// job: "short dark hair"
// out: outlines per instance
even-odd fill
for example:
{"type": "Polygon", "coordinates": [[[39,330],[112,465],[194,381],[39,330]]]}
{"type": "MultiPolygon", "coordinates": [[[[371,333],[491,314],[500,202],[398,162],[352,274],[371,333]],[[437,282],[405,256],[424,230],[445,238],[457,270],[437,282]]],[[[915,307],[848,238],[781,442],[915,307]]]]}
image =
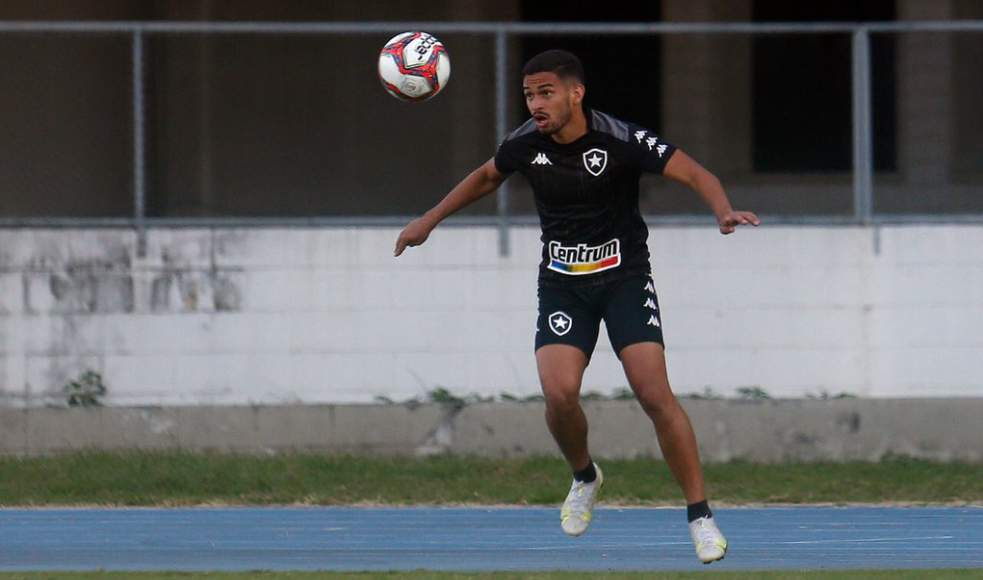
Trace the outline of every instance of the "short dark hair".
{"type": "Polygon", "coordinates": [[[580,59],[575,55],[567,51],[556,49],[540,53],[529,60],[523,68],[523,76],[539,73],[550,72],[563,79],[573,79],[582,84],[585,80],[584,71],[580,59]]]}

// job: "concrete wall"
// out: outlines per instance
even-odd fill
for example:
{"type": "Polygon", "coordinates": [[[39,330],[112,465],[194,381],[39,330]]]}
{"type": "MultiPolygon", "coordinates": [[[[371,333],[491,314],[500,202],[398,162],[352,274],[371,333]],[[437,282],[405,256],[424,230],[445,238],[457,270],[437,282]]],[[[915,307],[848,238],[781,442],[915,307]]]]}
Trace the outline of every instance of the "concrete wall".
{"type": "MultiPolygon", "coordinates": [[[[393,259],[396,228],[152,230],[146,258],[136,258],[134,233],[124,230],[0,230],[0,406],[64,404],[61,387],[87,369],[101,372],[109,389],[108,405],[265,404],[372,402],[378,395],[404,401],[442,386],[459,395],[536,394],[539,389],[532,351],[539,241],[536,227],[513,230],[512,256],[499,257],[495,229],[441,227],[426,245],[393,259]]],[[[983,226],[856,228],[768,227],[721,237],[709,221],[705,228],[654,228],[649,240],[664,314],[670,376],[678,393],[712,390],[731,397],[737,388],[756,386],[779,398],[845,392],[865,397],[953,397],[983,394],[983,226]]],[[[586,376],[584,391],[609,392],[627,384],[604,338],[586,376]]]]}
{"type": "MultiPolygon", "coordinates": [[[[91,449],[111,450],[156,449],[213,450],[252,453],[272,453],[296,450],[377,455],[420,455],[443,454],[515,457],[558,454],[544,423],[542,403],[503,403],[468,405],[398,405],[56,409],[0,410],[0,455],[44,455],[91,449]]],[[[842,460],[876,461],[888,455],[902,455],[944,461],[983,461],[983,432],[978,427],[978,418],[983,415],[983,399],[780,401],[746,402],[724,401],[682,401],[693,421],[703,461],[720,462],[738,459],[760,462],[842,460]]],[[[589,402],[584,405],[591,427],[592,454],[600,458],[661,457],[651,424],[636,402],[589,402]]]]}

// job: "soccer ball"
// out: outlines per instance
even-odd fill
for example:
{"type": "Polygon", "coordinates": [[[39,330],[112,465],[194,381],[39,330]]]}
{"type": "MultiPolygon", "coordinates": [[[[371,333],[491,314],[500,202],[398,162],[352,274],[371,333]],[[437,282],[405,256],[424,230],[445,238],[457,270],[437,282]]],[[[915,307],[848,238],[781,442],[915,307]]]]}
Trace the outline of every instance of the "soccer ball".
{"type": "Polygon", "coordinates": [[[434,36],[425,32],[404,32],[392,38],[382,50],[379,57],[378,72],[380,80],[386,89],[392,96],[405,101],[422,101],[433,97],[445,87],[450,75],[450,59],[442,43],[434,36]]]}

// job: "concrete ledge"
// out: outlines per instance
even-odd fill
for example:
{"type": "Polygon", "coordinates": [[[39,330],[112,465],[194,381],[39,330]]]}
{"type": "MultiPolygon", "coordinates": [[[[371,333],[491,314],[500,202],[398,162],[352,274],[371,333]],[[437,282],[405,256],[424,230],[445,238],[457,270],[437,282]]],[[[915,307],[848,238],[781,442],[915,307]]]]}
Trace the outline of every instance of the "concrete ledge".
{"type": "MultiPolygon", "coordinates": [[[[273,453],[297,450],[374,455],[420,455],[443,454],[512,457],[558,453],[544,423],[542,403],[489,403],[469,405],[332,405],[310,406],[35,409],[0,409],[0,454],[26,456],[58,454],[83,450],[170,449],[273,453]]],[[[704,462],[722,462],[739,459],[756,462],[878,460],[888,455],[900,455],[944,461],[983,461],[983,432],[978,423],[983,414],[983,399],[925,399],[853,400],[683,401],[696,430],[704,462]]],[[[635,401],[585,402],[584,407],[590,421],[592,453],[598,458],[660,457],[652,425],[635,401]]]]}

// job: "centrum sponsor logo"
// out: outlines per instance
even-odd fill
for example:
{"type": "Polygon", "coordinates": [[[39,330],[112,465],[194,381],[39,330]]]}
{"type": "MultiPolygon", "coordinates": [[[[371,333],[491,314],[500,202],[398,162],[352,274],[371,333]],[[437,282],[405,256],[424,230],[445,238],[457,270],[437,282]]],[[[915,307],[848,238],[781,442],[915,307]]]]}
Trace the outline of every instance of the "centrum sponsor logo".
{"type": "Polygon", "coordinates": [[[585,244],[579,244],[575,246],[563,246],[560,242],[552,241],[548,245],[550,262],[548,268],[554,271],[569,275],[581,275],[595,273],[617,267],[621,264],[620,243],[618,239],[614,239],[599,246],[589,246],[585,244]]]}

